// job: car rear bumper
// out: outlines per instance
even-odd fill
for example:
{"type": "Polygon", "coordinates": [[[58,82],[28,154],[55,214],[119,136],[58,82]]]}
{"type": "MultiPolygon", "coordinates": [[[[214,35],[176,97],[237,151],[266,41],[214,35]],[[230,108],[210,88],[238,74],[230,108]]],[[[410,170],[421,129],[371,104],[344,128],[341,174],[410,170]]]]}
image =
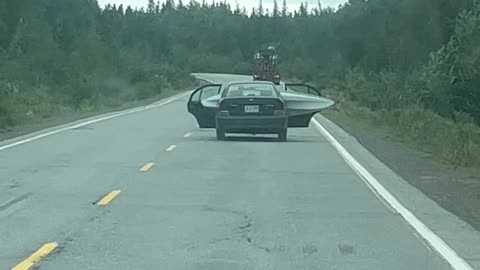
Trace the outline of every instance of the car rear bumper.
{"type": "Polygon", "coordinates": [[[288,117],[285,115],[263,116],[239,116],[221,115],[217,115],[216,119],[216,123],[217,127],[221,127],[223,129],[228,133],[275,133],[279,131],[288,127],[288,117]]]}

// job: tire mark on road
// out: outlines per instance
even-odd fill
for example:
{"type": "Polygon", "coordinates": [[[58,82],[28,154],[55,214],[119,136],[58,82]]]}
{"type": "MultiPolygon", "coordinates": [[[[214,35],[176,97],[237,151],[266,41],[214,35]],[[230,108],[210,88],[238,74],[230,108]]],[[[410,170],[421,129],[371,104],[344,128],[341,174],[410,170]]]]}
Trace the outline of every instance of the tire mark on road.
{"type": "Polygon", "coordinates": [[[3,211],[13,206],[18,203],[27,199],[33,195],[33,193],[26,193],[11,200],[5,203],[0,205],[0,211],[3,211]]]}

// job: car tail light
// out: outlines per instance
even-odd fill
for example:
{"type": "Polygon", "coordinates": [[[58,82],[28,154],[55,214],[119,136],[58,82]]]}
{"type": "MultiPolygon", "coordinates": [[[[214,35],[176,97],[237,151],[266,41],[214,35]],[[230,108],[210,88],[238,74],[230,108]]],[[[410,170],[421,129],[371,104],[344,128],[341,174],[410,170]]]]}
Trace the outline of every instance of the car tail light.
{"type": "Polygon", "coordinates": [[[218,108],[218,112],[228,112],[228,109],[225,103],[223,102],[221,103],[220,104],[218,108]]]}
{"type": "Polygon", "coordinates": [[[277,115],[285,114],[285,111],[284,104],[280,102],[279,102],[275,104],[274,114],[277,115]]]}

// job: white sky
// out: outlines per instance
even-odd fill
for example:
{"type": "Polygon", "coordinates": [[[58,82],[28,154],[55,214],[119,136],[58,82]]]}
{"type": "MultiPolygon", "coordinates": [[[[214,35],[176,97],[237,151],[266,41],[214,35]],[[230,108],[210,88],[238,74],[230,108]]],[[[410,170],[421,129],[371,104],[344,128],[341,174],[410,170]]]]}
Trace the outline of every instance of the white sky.
{"type": "MultiPolygon", "coordinates": [[[[117,5],[122,4],[125,6],[129,5],[133,7],[144,7],[149,0],[98,0],[100,6],[103,7],[108,3],[117,5]]],[[[286,0],[290,11],[298,8],[301,2],[308,2],[310,8],[317,6],[317,0],[286,0]]],[[[247,11],[250,11],[252,7],[258,7],[259,0],[237,0],[241,7],[245,6],[247,9],[247,11]]],[[[323,7],[330,6],[336,8],[340,4],[347,2],[347,0],[320,0],[323,7]]],[[[273,0],[263,0],[263,5],[265,9],[272,11],[273,7],[273,0]]],[[[235,0],[226,0],[235,8],[235,0]]],[[[277,0],[281,9],[282,4],[283,0],[277,0]]],[[[183,0],[183,4],[187,4],[190,0],[183,0]]],[[[210,0],[205,0],[209,3],[213,1],[210,0]]],[[[202,2],[202,0],[197,0],[197,2],[202,2]]],[[[219,3],[219,0],[214,1],[219,3]]],[[[174,1],[177,2],[178,0],[174,1]]]]}

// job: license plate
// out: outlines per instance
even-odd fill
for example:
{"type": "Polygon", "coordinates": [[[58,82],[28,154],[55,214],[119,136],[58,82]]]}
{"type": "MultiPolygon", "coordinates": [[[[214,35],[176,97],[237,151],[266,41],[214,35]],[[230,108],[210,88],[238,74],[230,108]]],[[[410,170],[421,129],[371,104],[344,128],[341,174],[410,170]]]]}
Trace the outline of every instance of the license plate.
{"type": "Polygon", "coordinates": [[[244,109],[245,113],[258,113],[259,111],[259,105],[245,105],[244,109]]]}

